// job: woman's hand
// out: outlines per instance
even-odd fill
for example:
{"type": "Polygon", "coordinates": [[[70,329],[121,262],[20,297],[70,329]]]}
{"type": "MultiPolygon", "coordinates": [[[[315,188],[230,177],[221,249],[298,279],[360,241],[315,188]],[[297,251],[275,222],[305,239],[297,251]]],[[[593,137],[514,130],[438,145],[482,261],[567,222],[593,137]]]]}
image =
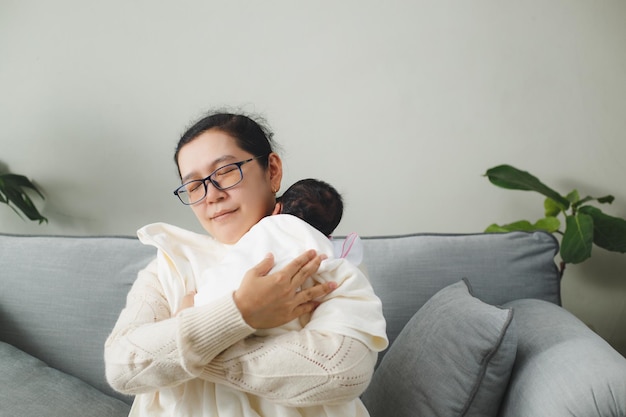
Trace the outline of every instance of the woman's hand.
{"type": "Polygon", "coordinates": [[[336,283],[330,282],[314,286],[305,290],[299,291],[303,283],[317,271],[325,255],[317,255],[314,250],[309,250],[295,259],[280,271],[267,275],[274,265],[273,255],[269,254],[266,258],[246,273],[239,288],[235,291],[233,298],[243,318],[248,325],[256,329],[263,329],[277,327],[303,315],[312,312],[319,304],[314,300],[329,293],[336,288],[336,283]]]}

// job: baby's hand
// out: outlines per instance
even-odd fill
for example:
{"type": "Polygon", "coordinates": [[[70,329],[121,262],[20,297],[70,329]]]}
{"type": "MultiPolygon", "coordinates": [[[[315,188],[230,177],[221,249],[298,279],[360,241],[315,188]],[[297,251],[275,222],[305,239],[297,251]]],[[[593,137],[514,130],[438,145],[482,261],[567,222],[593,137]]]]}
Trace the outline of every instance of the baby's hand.
{"type": "Polygon", "coordinates": [[[182,300],[180,309],[177,311],[175,315],[177,315],[183,310],[194,306],[194,298],[197,292],[193,291],[188,293],[184,296],[182,300]]]}

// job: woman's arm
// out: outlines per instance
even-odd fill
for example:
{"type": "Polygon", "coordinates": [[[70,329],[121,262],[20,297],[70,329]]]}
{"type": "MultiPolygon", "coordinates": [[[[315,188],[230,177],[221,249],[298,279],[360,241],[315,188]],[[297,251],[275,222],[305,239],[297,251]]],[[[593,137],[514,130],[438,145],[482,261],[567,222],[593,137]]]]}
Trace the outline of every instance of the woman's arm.
{"type": "Polygon", "coordinates": [[[153,261],[148,267],[140,272],[136,281],[128,294],[126,307],[122,311],[112,332],[105,344],[105,360],[107,380],[112,387],[120,392],[133,395],[179,384],[195,377],[202,367],[229,346],[251,334],[254,330],[243,320],[231,296],[224,297],[209,305],[189,310],[187,314],[173,317],[163,293],[162,287],[157,277],[157,264],[153,261]]]}
{"type": "Polygon", "coordinates": [[[295,291],[308,277],[318,269],[321,259],[314,251],[307,251],[279,272],[267,275],[273,264],[273,258],[267,258],[248,272],[244,279],[243,291],[238,290],[238,297],[227,295],[207,305],[185,309],[173,318],[158,277],[158,266],[156,260],[140,272],[127,297],[127,303],[105,345],[105,363],[107,380],[114,389],[127,394],[135,394],[154,391],[160,388],[174,386],[201,375],[205,366],[219,353],[253,333],[256,327],[267,328],[283,324],[303,314],[310,313],[316,304],[313,299],[326,295],[334,289],[333,285],[321,285],[299,292],[295,291]]]}
{"type": "MultiPolygon", "coordinates": [[[[339,285],[314,312],[312,321],[302,330],[267,337],[253,336],[239,342],[220,354],[204,368],[201,377],[214,382],[231,386],[235,388],[285,405],[299,407],[344,402],[358,397],[366,388],[371,378],[377,357],[376,353],[388,346],[380,300],[375,294],[365,275],[356,267],[343,260],[335,260],[320,268],[316,277],[327,283],[335,282],[339,285]]],[[[244,292],[246,279],[236,293],[244,292]]],[[[316,286],[305,289],[300,293],[316,290],[316,286]]]]}
{"type": "Polygon", "coordinates": [[[238,342],[217,356],[203,370],[201,378],[217,383],[228,385],[236,389],[289,406],[300,407],[344,402],[356,398],[365,390],[371,378],[378,355],[361,342],[352,338],[335,334],[325,334],[314,331],[301,330],[287,333],[279,336],[261,337],[253,336],[238,342]]]}

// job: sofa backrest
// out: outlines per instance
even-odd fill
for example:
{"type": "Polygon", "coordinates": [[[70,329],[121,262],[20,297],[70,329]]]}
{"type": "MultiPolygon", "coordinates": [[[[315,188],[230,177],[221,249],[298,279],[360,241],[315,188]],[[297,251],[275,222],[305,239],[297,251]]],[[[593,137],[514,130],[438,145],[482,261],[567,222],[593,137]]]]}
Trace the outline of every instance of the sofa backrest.
{"type": "Polygon", "coordinates": [[[387,322],[387,333],[391,343],[415,312],[439,290],[464,278],[470,282],[474,295],[486,303],[499,305],[515,299],[534,298],[545,300],[560,305],[560,274],[554,260],[559,248],[558,241],[550,234],[543,232],[528,233],[521,232],[499,234],[417,234],[383,237],[364,237],[364,263],[375,291],[382,301],[384,314],[387,322]]]}
{"type": "Polygon", "coordinates": [[[94,237],[22,236],[0,235],[0,340],[7,342],[44,361],[50,366],[77,377],[97,388],[118,398],[130,401],[114,391],[107,384],[104,372],[104,343],[126,301],[126,296],[140,269],[146,266],[155,253],[154,249],[143,245],[135,238],[121,237],[94,237]]]}
{"type": "MultiPolygon", "coordinates": [[[[104,377],[103,345],[125,303],[126,296],[139,271],[155,256],[155,249],[141,244],[135,237],[76,237],[0,235],[0,340],[7,342],[40,359],[53,367],[75,376],[103,391],[123,399],[108,386],[104,377]]],[[[514,299],[537,298],[560,304],[559,274],[553,259],[559,247],[553,236],[546,233],[509,233],[461,235],[423,234],[383,237],[363,237],[364,263],[376,292],[382,300],[389,338],[393,341],[404,325],[421,306],[440,289],[465,277],[470,281],[476,296],[489,303],[501,304],[514,299]]]]}

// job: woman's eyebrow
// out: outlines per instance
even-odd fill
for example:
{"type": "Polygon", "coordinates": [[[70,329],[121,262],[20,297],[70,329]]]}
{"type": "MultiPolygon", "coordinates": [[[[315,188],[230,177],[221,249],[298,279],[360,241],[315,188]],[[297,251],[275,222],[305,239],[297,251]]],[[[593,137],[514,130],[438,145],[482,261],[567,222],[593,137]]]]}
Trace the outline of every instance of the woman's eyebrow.
{"type": "MultiPolygon", "coordinates": [[[[208,166],[212,168],[212,171],[222,166],[223,163],[237,159],[237,157],[233,155],[224,155],[211,162],[208,166]]],[[[184,176],[181,180],[183,184],[199,176],[194,170],[188,174],[184,176]]]]}

